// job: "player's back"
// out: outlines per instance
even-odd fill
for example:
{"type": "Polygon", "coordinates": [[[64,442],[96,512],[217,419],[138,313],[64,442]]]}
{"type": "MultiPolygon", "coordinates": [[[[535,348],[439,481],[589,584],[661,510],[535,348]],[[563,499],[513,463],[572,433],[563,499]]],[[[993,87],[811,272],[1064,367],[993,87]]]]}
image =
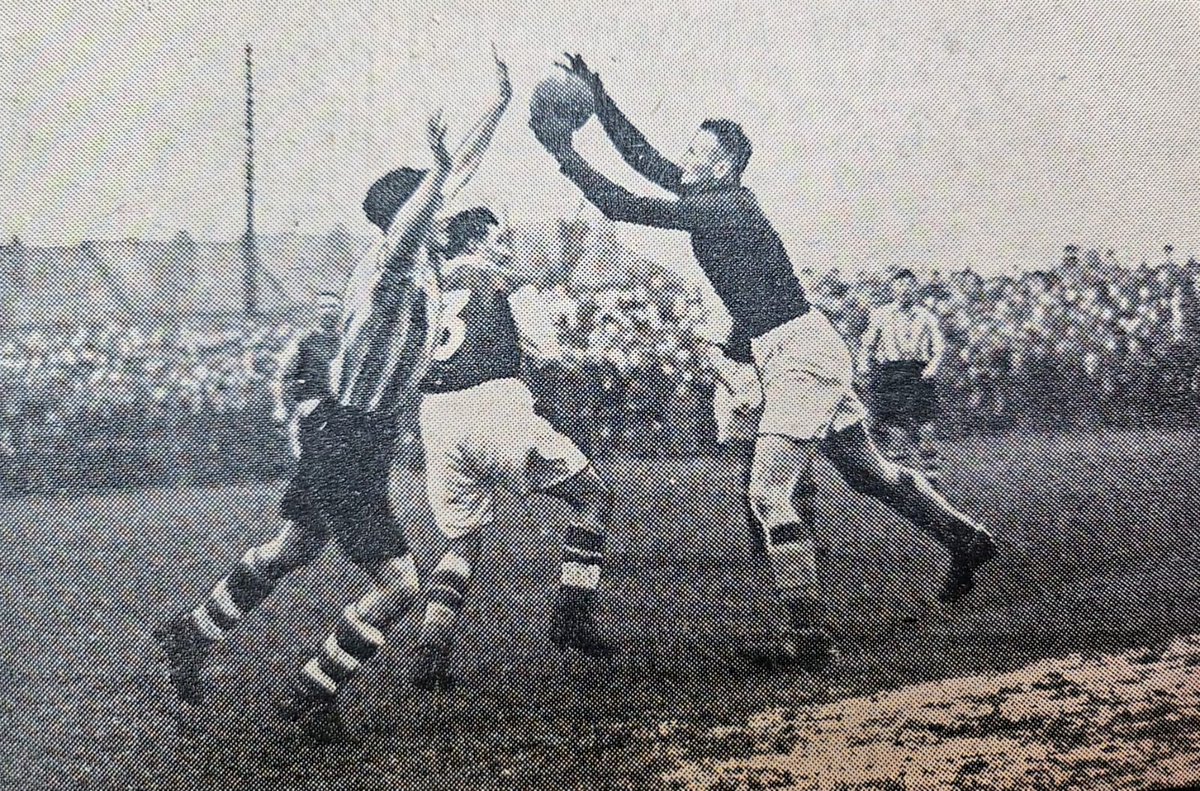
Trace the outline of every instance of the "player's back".
{"type": "Polygon", "coordinates": [[[366,412],[394,413],[412,398],[417,384],[427,372],[432,342],[432,327],[436,323],[440,299],[436,278],[423,252],[405,271],[391,271],[381,265],[389,253],[383,242],[369,252],[351,277],[346,293],[342,343],[331,367],[333,390],[339,404],[366,412]]]}
{"type": "Polygon", "coordinates": [[[745,187],[729,190],[718,190],[695,197],[710,207],[710,212],[722,218],[713,227],[691,231],[691,239],[694,255],[740,330],[754,337],[807,312],[809,304],[781,239],[761,209],[752,191],[745,187]]]}
{"type": "Polygon", "coordinates": [[[432,353],[433,362],[421,388],[427,392],[447,392],[467,389],[491,380],[519,377],[521,364],[520,335],[510,306],[508,287],[483,258],[467,255],[449,262],[442,268],[441,281],[443,305],[441,335],[432,353]]]}

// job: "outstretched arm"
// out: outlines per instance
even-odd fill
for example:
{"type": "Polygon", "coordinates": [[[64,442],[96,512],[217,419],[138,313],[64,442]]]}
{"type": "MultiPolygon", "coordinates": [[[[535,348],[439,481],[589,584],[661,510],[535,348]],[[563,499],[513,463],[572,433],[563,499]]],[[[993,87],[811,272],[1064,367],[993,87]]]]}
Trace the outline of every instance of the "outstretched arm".
{"type": "Polygon", "coordinates": [[[499,91],[498,99],[490,106],[485,114],[474,126],[452,155],[453,162],[444,193],[449,197],[456,195],[475,174],[490,143],[500,120],[512,97],[512,88],[507,66],[498,56],[493,48],[497,80],[499,91]]]}
{"type": "Polygon", "coordinates": [[[738,224],[741,219],[739,208],[735,199],[727,193],[715,192],[671,199],[654,198],[635,195],[596,171],[575,151],[561,141],[542,141],[559,161],[561,171],[577,185],[588,199],[609,219],[667,229],[690,231],[711,230],[738,224]]]}
{"type": "Polygon", "coordinates": [[[387,231],[388,257],[383,263],[385,271],[393,273],[409,271],[418,252],[427,239],[436,213],[442,205],[445,184],[454,162],[445,145],[446,128],[439,112],[430,119],[427,126],[428,141],[435,158],[435,167],[427,173],[417,188],[395,215],[387,231]]]}
{"type": "Polygon", "coordinates": [[[649,143],[644,136],[620,110],[606,91],[597,73],[593,72],[579,55],[563,54],[567,62],[556,65],[585,82],[592,91],[596,116],[610,139],[625,161],[644,177],[664,188],[678,194],[681,190],[681,176],[680,167],[666,158],[649,143]]]}

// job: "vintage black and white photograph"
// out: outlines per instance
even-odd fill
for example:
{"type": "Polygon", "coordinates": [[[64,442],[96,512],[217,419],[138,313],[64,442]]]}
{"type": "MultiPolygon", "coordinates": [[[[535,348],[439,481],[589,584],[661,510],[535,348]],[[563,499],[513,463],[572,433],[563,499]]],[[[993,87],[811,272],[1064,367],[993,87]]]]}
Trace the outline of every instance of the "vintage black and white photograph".
{"type": "Polygon", "coordinates": [[[6,3],[0,34],[0,789],[72,791],[485,789],[899,791],[1200,788],[1200,2],[1156,1],[815,0],[393,1],[108,0],[6,3]]]}

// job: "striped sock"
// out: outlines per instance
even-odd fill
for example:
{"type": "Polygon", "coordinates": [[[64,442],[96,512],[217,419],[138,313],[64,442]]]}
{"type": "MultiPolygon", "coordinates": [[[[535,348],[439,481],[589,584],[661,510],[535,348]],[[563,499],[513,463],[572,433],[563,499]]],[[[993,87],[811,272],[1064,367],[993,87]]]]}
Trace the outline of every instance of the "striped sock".
{"type": "Polygon", "coordinates": [[[561,576],[561,589],[565,599],[587,604],[593,599],[600,580],[605,537],[603,533],[578,523],[572,523],[568,527],[564,543],[561,576]]]}
{"type": "Polygon", "coordinates": [[[940,484],[942,476],[942,470],[941,457],[937,448],[924,448],[919,453],[921,471],[929,482],[935,486],[940,484]]]}
{"type": "Polygon", "coordinates": [[[374,657],[386,642],[383,632],[370,624],[361,616],[357,604],[352,603],[345,608],[333,631],[327,638],[318,653],[303,666],[300,675],[301,684],[310,692],[319,695],[334,695],[340,686],[360,671],[362,665],[374,657]]]}
{"type": "Polygon", "coordinates": [[[267,598],[274,588],[276,582],[259,572],[255,565],[256,553],[252,548],[243,557],[231,572],[216,585],[206,600],[192,611],[191,618],[199,634],[206,640],[214,643],[222,640],[242,619],[249,612],[267,598]]]}
{"type": "Polygon", "coordinates": [[[431,575],[427,587],[427,600],[418,644],[422,646],[435,646],[444,647],[448,645],[455,625],[469,589],[471,570],[469,560],[452,551],[445,553],[431,575]]]}

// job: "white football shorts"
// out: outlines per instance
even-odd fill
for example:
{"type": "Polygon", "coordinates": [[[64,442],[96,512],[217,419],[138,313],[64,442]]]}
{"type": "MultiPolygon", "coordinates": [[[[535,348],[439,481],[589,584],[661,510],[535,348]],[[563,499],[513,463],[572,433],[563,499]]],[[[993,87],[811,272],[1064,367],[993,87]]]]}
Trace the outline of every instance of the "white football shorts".
{"type": "Polygon", "coordinates": [[[867,418],[867,410],[853,389],[853,361],[845,341],[822,312],[814,308],[807,313],[783,324],[752,340],[751,347],[762,388],[763,405],[757,435],[777,435],[801,440],[820,439],[849,428],[867,418]]]}
{"type": "Polygon", "coordinates": [[[465,390],[424,394],[420,409],[420,431],[424,447],[428,498],[436,524],[449,539],[458,538],[494,521],[495,491],[502,487],[522,496],[551,488],[586,469],[589,462],[576,445],[534,412],[534,397],[523,382],[513,377],[488,381],[465,390]]]}

